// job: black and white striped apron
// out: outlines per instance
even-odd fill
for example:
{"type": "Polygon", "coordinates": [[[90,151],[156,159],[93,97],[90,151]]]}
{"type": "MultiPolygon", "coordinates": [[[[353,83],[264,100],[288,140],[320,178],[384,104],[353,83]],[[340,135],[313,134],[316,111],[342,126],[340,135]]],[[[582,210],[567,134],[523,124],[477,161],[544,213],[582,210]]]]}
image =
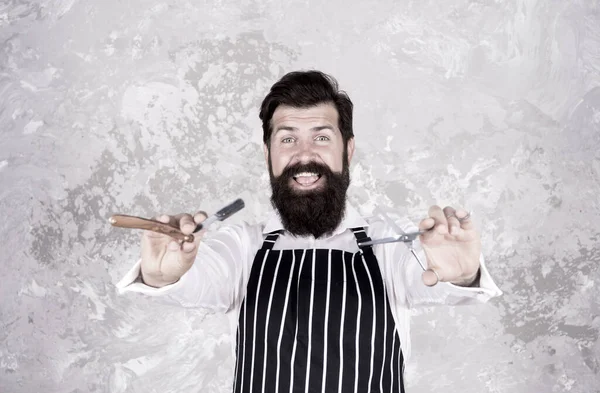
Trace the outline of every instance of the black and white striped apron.
{"type": "MultiPolygon", "coordinates": [[[[358,393],[373,392],[390,393],[403,392],[403,358],[399,337],[389,304],[384,281],[371,246],[364,247],[357,253],[327,249],[272,250],[280,232],[275,232],[267,236],[253,263],[247,287],[247,293],[240,310],[237,335],[234,393],[289,393],[328,392],[358,393]]],[[[358,242],[368,238],[363,228],[352,228],[358,242]]]]}

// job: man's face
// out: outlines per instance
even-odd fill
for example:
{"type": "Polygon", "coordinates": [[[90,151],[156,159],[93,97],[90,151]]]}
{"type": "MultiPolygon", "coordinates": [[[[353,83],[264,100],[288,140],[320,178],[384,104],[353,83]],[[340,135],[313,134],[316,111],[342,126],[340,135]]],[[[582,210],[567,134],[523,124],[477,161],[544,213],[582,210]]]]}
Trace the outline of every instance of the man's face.
{"type": "Polygon", "coordinates": [[[352,138],[345,144],[338,126],[338,112],[332,104],[322,104],[311,108],[294,108],[286,106],[278,107],[272,117],[272,132],[270,140],[271,145],[270,150],[265,146],[265,157],[268,163],[273,193],[271,200],[278,211],[287,230],[296,235],[306,235],[311,234],[316,237],[333,231],[342,220],[344,212],[346,191],[349,184],[349,163],[354,151],[354,142],[352,138]]]}
{"type": "MultiPolygon", "coordinates": [[[[287,106],[279,106],[275,111],[272,118],[272,128],[270,154],[265,145],[265,159],[270,162],[273,176],[278,177],[287,167],[299,164],[315,163],[327,166],[332,172],[341,173],[343,168],[344,141],[338,126],[338,114],[336,108],[331,104],[321,104],[310,108],[295,108],[287,106]]],[[[321,187],[326,179],[318,176],[299,176],[289,179],[289,186],[300,192],[312,190],[321,187]]],[[[348,161],[351,160],[354,150],[354,140],[350,139],[347,145],[348,161]]]]}

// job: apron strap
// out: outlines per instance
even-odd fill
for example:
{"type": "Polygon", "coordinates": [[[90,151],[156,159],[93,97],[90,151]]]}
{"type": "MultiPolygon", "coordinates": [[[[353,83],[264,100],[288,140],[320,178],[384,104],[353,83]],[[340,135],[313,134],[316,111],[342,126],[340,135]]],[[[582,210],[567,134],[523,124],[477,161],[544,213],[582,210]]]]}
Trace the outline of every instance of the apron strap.
{"type": "MultiPolygon", "coordinates": [[[[366,233],[366,229],[363,227],[358,227],[356,228],[351,228],[356,238],[357,242],[357,244],[363,242],[370,241],[371,239],[366,233]]],[[[370,248],[372,246],[359,246],[360,249],[366,248],[370,248]]]]}
{"type": "Polygon", "coordinates": [[[279,231],[275,231],[268,234],[263,242],[262,249],[268,250],[272,249],[280,234],[283,233],[283,230],[277,230],[279,231]]]}

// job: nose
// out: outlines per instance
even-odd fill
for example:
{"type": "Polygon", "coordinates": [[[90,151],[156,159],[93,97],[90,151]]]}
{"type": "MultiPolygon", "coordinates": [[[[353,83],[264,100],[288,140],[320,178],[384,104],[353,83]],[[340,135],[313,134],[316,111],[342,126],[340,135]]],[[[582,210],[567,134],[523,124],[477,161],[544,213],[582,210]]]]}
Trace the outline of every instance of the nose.
{"type": "Polygon", "coordinates": [[[303,141],[298,144],[298,148],[295,159],[296,162],[307,163],[317,161],[317,156],[316,152],[312,143],[308,141],[303,141]]]}

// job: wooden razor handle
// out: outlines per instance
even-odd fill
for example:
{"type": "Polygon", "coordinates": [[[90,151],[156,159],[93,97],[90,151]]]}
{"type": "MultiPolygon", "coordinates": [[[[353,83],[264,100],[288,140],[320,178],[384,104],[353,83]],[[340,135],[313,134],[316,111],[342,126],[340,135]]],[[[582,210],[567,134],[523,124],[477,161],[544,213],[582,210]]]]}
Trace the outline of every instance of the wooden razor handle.
{"type": "Polygon", "coordinates": [[[123,228],[138,229],[148,230],[170,236],[172,237],[181,243],[186,242],[194,242],[194,235],[191,234],[187,235],[183,234],[179,229],[164,223],[155,220],[147,219],[135,216],[117,214],[110,217],[109,221],[112,226],[123,228]]]}

